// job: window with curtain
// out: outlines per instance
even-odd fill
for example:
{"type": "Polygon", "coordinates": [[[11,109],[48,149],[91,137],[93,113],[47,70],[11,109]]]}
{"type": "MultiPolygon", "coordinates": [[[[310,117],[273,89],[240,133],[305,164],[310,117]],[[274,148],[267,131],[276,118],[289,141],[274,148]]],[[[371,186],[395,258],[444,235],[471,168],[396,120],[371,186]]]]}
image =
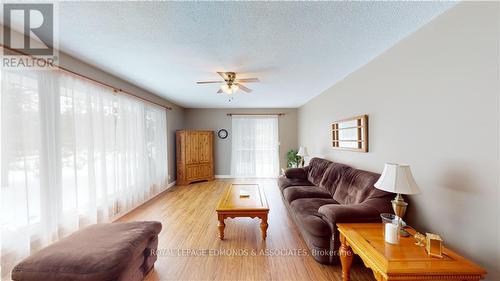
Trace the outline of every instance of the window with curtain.
{"type": "Polygon", "coordinates": [[[279,173],[279,148],[278,125],[278,116],[236,116],[232,115],[232,158],[231,171],[233,176],[238,177],[277,177],[279,173]]]}
{"type": "Polygon", "coordinates": [[[2,71],[0,99],[1,117],[1,188],[0,192],[1,208],[0,218],[1,232],[1,258],[2,278],[8,278],[12,267],[21,259],[44,246],[88,224],[110,221],[144,202],[165,189],[168,183],[166,109],[126,95],[116,95],[109,89],[59,71],[2,71]]]}

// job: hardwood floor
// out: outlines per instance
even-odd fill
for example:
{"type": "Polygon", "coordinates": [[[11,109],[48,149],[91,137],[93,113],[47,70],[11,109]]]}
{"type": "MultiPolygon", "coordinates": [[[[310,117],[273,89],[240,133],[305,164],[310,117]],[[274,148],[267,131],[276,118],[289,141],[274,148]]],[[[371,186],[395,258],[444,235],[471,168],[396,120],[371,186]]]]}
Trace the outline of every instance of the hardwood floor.
{"type": "MultiPolygon", "coordinates": [[[[175,187],[123,217],[118,221],[155,220],[162,222],[163,228],[159,236],[159,256],[154,268],[146,278],[147,281],[166,280],[342,280],[340,263],[336,265],[320,265],[310,256],[294,255],[294,251],[302,255],[307,248],[283,203],[275,180],[216,180],[182,187],[175,187]],[[266,242],[261,240],[260,220],[246,218],[226,219],[225,240],[218,240],[218,224],[215,208],[225,188],[233,182],[257,183],[264,187],[270,209],[269,216],[269,225],[266,242]],[[260,255],[265,249],[269,255],[260,255]]],[[[358,261],[353,266],[351,273],[351,280],[368,281],[375,280],[370,270],[366,268],[358,261]]]]}

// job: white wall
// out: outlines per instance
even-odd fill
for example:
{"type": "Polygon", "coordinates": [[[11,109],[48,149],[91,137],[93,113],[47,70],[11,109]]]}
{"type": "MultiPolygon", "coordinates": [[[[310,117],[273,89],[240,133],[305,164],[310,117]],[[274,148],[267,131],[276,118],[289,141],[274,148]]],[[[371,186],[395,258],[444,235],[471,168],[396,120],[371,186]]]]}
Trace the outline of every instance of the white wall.
{"type": "Polygon", "coordinates": [[[409,163],[422,191],[422,195],[412,196],[408,218],[409,222],[421,231],[430,231],[440,234],[444,239],[446,245],[487,268],[489,273],[486,280],[500,280],[500,253],[499,134],[499,95],[500,89],[499,64],[499,2],[465,2],[459,4],[320,95],[299,108],[299,143],[307,145],[310,153],[371,171],[381,172],[385,161],[409,163]],[[369,153],[332,150],[330,126],[333,121],[365,113],[369,115],[369,153]]]}
{"type": "Polygon", "coordinates": [[[232,124],[231,117],[227,116],[227,113],[285,113],[285,115],[279,117],[279,136],[280,146],[279,150],[280,160],[280,167],[286,168],[286,152],[291,149],[298,149],[297,140],[297,109],[231,109],[185,109],[185,125],[186,129],[203,129],[212,130],[216,132],[220,129],[227,129],[229,134],[227,139],[219,139],[215,134],[214,147],[214,162],[216,175],[230,175],[231,165],[232,134],[231,130],[232,124]]]}

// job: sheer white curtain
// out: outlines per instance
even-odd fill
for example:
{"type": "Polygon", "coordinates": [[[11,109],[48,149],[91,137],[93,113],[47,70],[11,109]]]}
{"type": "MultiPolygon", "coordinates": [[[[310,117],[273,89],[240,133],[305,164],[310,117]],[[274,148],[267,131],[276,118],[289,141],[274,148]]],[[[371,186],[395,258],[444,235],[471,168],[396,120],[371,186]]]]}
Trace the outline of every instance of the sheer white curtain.
{"type": "Polygon", "coordinates": [[[2,71],[1,82],[1,188],[0,193],[1,257],[2,280],[9,277],[10,271],[15,263],[44,246],[88,224],[109,221],[142,203],[167,187],[166,109],[123,95],[116,95],[110,90],[82,79],[56,71],[2,71]]]}
{"type": "Polygon", "coordinates": [[[278,124],[278,116],[248,116],[241,115],[232,117],[232,159],[231,172],[234,177],[277,177],[279,173],[279,147],[278,124]]]}

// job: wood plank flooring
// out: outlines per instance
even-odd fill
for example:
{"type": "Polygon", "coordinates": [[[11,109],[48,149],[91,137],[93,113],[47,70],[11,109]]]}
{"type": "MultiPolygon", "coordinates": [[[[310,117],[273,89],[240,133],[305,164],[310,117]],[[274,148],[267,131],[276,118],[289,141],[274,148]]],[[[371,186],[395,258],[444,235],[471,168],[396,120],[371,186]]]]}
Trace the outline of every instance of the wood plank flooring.
{"type": "MultiPolygon", "coordinates": [[[[341,265],[320,265],[310,256],[302,255],[307,248],[281,199],[276,180],[231,180],[227,179],[193,184],[185,187],[174,187],[123,217],[118,221],[155,220],[162,222],[163,228],[159,236],[159,256],[154,268],[144,280],[150,281],[165,280],[341,280],[341,265]],[[226,220],[225,240],[219,240],[215,208],[224,190],[233,182],[257,183],[263,186],[270,206],[268,235],[266,241],[261,241],[260,219],[239,218],[226,220]]],[[[375,281],[370,270],[365,268],[359,261],[353,265],[351,276],[352,281],[375,281]]]]}

